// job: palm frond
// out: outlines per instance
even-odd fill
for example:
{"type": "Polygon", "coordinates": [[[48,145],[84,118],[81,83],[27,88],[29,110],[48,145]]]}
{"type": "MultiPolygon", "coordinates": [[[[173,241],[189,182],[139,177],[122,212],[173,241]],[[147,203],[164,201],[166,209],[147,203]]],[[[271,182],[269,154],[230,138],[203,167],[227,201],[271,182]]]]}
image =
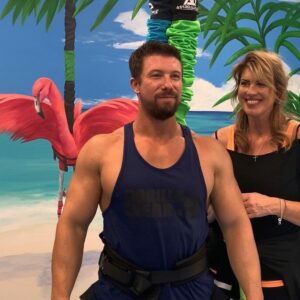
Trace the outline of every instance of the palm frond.
{"type": "Polygon", "coordinates": [[[289,73],[289,77],[291,77],[296,74],[299,73],[300,73],[300,67],[297,68],[293,70],[289,73]]]}
{"type": "Polygon", "coordinates": [[[48,29],[52,22],[56,12],[59,4],[59,0],[53,0],[49,1],[45,0],[45,2],[47,1],[49,6],[48,7],[46,22],[46,32],[48,29]]]}
{"type": "Polygon", "coordinates": [[[291,5],[288,3],[282,3],[284,2],[278,3],[272,2],[268,2],[262,6],[259,17],[261,17],[264,15],[261,28],[262,28],[263,33],[264,32],[269,21],[274,14],[278,12],[290,12],[291,9],[293,9],[293,5],[291,5]]]}
{"type": "Polygon", "coordinates": [[[96,19],[90,30],[92,31],[93,30],[101,24],[105,18],[113,8],[116,4],[119,1],[117,0],[108,0],[96,18],[96,19]]]}
{"type": "Polygon", "coordinates": [[[148,0],[138,0],[133,10],[132,17],[132,19],[134,19],[140,9],[147,1],[148,0]]]}
{"type": "Polygon", "coordinates": [[[300,29],[300,23],[295,20],[290,20],[286,18],[282,19],[276,20],[275,21],[269,24],[270,25],[266,27],[264,33],[266,35],[273,30],[279,27],[292,27],[300,29]]]}
{"type": "Polygon", "coordinates": [[[281,46],[287,48],[298,60],[299,62],[300,60],[300,53],[297,47],[292,43],[289,43],[291,42],[284,40],[286,41],[283,41],[281,46]]]}
{"type": "Polygon", "coordinates": [[[32,11],[36,12],[35,11],[34,9],[36,5],[36,1],[27,1],[24,6],[22,12],[22,19],[21,21],[22,25],[24,24],[28,16],[31,15],[32,11]]]}
{"type": "Polygon", "coordinates": [[[300,38],[300,30],[298,31],[290,31],[280,34],[276,40],[274,48],[274,50],[277,54],[278,52],[280,47],[284,45],[282,44],[287,40],[285,39],[292,38],[300,38]]]}
{"type": "Polygon", "coordinates": [[[60,0],[58,6],[58,11],[60,11],[65,7],[66,1],[67,0],[60,0]]]}
{"type": "Polygon", "coordinates": [[[296,119],[300,120],[300,95],[296,95],[294,92],[290,91],[288,91],[288,100],[285,106],[285,110],[287,114],[295,118],[296,119]]]}
{"type": "Polygon", "coordinates": [[[209,29],[212,25],[216,19],[216,18],[218,15],[218,14],[222,8],[223,7],[216,2],[215,3],[212,8],[211,8],[208,16],[207,17],[203,31],[204,33],[204,37],[206,37],[209,31],[209,29]]]}
{"type": "Polygon", "coordinates": [[[23,4],[20,0],[20,2],[18,2],[13,13],[12,19],[12,23],[15,24],[18,18],[22,11],[23,5],[24,7],[24,2],[23,4]]]}
{"type": "Polygon", "coordinates": [[[262,49],[262,45],[260,44],[250,44],[242,48],[237,51],[226,61],[225,66],[232,64],[234,62],[244,55],[250,51],[262,49]]]}
{"type": "Polygon", "coordinates": [[[214,107],[223,103],[231,99],[232,99],[232,94],[233,96],[232,92],[230,92],[226,94],[216,101],[213,106],[214,107]]]}
{"type": "Polygon", "coordinates": [[[235,24],[236,20],[235,17],[239,10],[244,6],[250,3],[250,0],[241,0],[239,1],[235,1],[233,5],[230,8],[229,12],[226,17],[225,20],[224,24],[221,38],[221,42],[224,41],[224,40],[226,36],[229,31],[229,26],[234,22],[235,24]]]}
{"type": "Polygon", "coordinates": [[[75,11],[74,16],[77,16],[78,14],[79,13],[87,7],[92,3],[93,3],[94,0],[83,0],[78,3],[80,4],[77,4],[77,7],[75,11]]]}
{"type": "Polygon", "coordinates": [[[2,19],[8,15],[14,8],[16,6],[17,6],[18,1],[16,0],[9,0],[4,7],[1,13],[0,19],[2,19]]]}
{"type": "Polygon", "coordinates": [[[235,21],[246,20],[256,21],[256,18],[254,14],[249,12],[239,12],[241,13],[237,13],[235,17],[235,21]]]}

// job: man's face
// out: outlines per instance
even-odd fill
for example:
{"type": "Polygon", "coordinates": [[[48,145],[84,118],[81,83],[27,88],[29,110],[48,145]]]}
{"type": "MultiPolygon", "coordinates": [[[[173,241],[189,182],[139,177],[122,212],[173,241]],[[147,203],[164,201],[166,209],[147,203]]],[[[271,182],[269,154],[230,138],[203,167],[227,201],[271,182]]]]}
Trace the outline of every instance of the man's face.
{"type": "Polygon", "coordinates": [[[182,79],[182,67],[180,62],[176,58],[171,56],[152,55],[144,58],[142,71],[139,82],[133,78],[131,82],[134,90],[137,94],[141,104],[141,107],[147,115],[159,120],[164,120],[174,116],[181,99],[182,79]]]}

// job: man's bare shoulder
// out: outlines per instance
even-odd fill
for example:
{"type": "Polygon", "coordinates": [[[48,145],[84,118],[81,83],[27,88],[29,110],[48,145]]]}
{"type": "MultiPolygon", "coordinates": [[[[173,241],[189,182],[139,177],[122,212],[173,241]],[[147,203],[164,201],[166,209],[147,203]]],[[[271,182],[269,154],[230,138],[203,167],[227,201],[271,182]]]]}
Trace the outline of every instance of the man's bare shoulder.
{"type": "Polygon", "coordinates": [[[124,131],[123,127],[118,129],[112,133],[106,134],[98,134],[94,136],[88,140],[80,151],[81,156],[82,155],[96,157],[100,157],[104,155],[105,152],[106,154],[110,152],[110,150],[114,149],[123,142],[124,135],[124,131]]]}
{"type": "Polygon", "coordinates": [[[219,141],[210,136],[201,136],[195,133],[192,133],[193,140],[196,146],[196,148],[201,150],[202,151],[207,151],[211,153],[212,154],[215,152],[226,152],[225,148],[223,147],[219,141]]]}
{"type": "Polygon", "coordinates": [[[86,144],[90,147],[90,146],[103,145],[110,146],[108,145],[113,144],[117,142],[121,139],[123,139],[124,127],[120,128],[111,133],[105,134],[98,134],[92,137],[86,144]]]}

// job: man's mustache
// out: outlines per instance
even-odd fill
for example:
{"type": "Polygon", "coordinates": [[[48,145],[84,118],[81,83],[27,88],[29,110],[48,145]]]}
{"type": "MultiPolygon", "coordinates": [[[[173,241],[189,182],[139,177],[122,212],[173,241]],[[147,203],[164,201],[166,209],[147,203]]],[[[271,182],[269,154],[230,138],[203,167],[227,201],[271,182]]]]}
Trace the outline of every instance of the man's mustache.
{"type": "Polygon", "coordinates": [[[171,97],[178,98],[178,94],[173,92],[163,92],[165,93],[160,93],[155,96],[158,98],[169,98],[171,97]]]}

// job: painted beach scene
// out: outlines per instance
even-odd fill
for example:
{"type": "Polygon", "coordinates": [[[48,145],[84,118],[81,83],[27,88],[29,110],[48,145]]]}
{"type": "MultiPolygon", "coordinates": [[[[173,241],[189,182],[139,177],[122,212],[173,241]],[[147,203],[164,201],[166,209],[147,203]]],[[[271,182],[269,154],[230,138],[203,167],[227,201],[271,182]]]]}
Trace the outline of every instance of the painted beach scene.
{"type": "MultiPolygon", "coordinates": [[[[130,0],[124,1],[89,1],[85,0],[25,1],[7,0],[0,3],[0,34],[2,38],[0,53],[0,208],[0,299],[7,300],[16,299],[35,300],[50,299],[51,289],[51,257],[57,221],[57,203],[67,189],[73,170],[71,161],[63,173],[59,160],[60,153],[55,153],[48,138],[34,138],[27,142],[22,141],[22,134],[14,133],[14,128],[21,130],[23,124],[32,122],[36,116],[31,115],[21,101],[15,102],[10,114],[6,113],[9,100],[15,96],[32,97],[32,87],[38,78],[49,78],[55,83],[66,108],[80,102],[84,112],[92,111],[95,106],[115,98],[137,99],[129,85],[130,77],[128,60],[131,53],[147,39],[147,22],[151,13],[147,1],[130,0]],[[68,16],[75,22],[67,26],[65,21],[68,16]],[[10,117],[13,125],[5,125],[10,117]],[[72,89],[68,93],[70,81],[72,89]]],[[[266,49],[278,53],[285,63],[286,72],[290,75],[288,110],[300,116],[300,53],[299,48],[300,28],[299,23],[300,1],[210,1],[202,0],[199,5],[198,17],[201,29],[197,42],[196,62],[194,68],[195,77],[191,89],[193,94],[185,121],[192,130],[201,135],[211,135],[219,128],[234,123],[234,107],[230,100],[233,87],[230,71],[235,63],[248,51],[256,49],[266,49]]],[[[102,246],[99,236],[102,229],[102,216],[99,210],[91,223],[86,240],[82,266],[71,299],[76,299],[97,279],[98,261],[102,246]]],[[[38,123],[34,130],[37,137],[43,123],[38,123]]]]}

